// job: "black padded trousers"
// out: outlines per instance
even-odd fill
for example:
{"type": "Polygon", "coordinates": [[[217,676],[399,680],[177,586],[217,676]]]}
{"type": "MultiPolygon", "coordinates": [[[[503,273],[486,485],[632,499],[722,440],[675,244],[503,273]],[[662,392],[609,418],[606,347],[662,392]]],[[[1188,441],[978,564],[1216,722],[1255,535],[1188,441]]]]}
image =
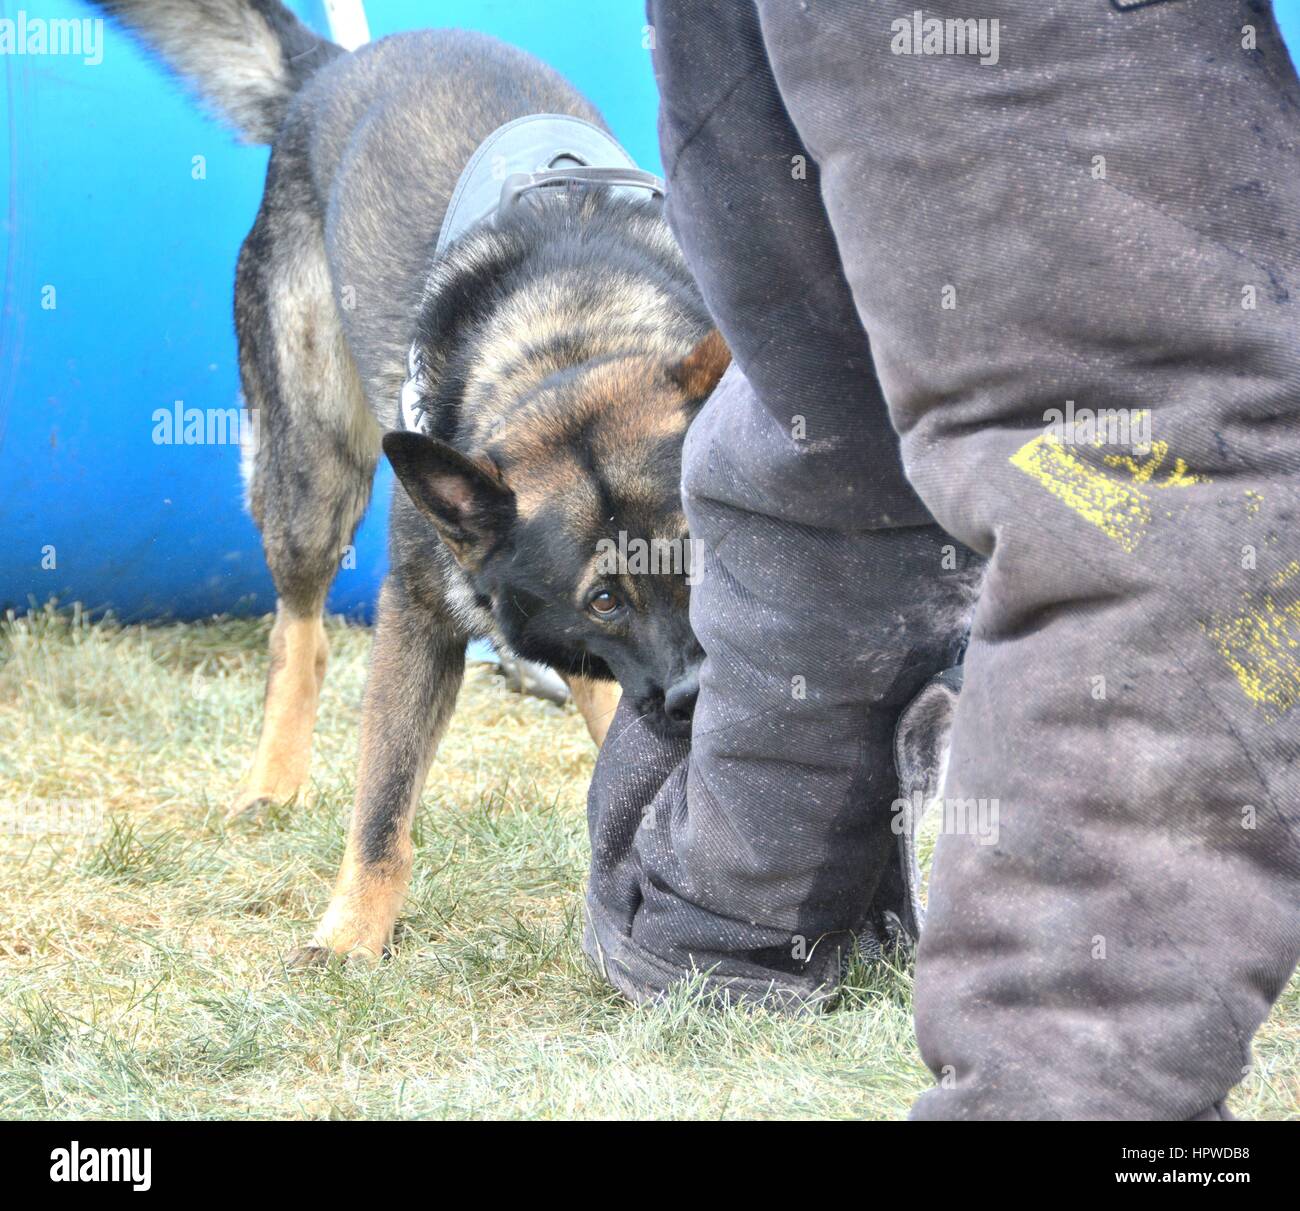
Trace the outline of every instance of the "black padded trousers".
{"type": "Polygon", "coordinates": [[[1300,242],[1300,88],[1264,0],[985,0],[971,23],[964,5],[890,0],[652,0],[670,218],[737,361],[688,434],[683,499],[706,560],[691,616],[707,655],[691,746],[667,744],[621,713],[599,761],[588,805],[594,843],[587,948],[617,986],[643,999],[692,974],[719,992],[800,1004],[834,990],[844,939],[890,907],[891,731],[901,706],[956,653],[971,583],[987,558],[957,712],[927,919],[917,958],[916,1021],[922,1052],[938,1080],[913,1111],[917,1118],[1213,1118],[1250,1063],[1250,1040],[1300,955],[1300,242]]]}

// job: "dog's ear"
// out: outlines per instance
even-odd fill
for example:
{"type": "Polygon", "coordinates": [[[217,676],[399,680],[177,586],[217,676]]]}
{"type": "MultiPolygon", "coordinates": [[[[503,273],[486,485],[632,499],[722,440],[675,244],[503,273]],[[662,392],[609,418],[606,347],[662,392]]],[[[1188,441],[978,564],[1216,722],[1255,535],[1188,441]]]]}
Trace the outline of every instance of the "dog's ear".
{"type": "Polygon", "coordinates": [[[690,401],[702,401],[711,394],[730,363],[732,355],[719,330],[715,328],[709,331],[684,358],[669,367],[668,378],[682,390],[690,401]]]}
{"type": "Polygon", "coordinates": [[[385,434],[382,445],[399,481],[417,508],[431,520],[456,560],[466,567],[478,566],[489,547],[507,531],[515,516],[515,496],[491,464],[470,459],[447,444],[411,431],[395,431],[385,434]]]}

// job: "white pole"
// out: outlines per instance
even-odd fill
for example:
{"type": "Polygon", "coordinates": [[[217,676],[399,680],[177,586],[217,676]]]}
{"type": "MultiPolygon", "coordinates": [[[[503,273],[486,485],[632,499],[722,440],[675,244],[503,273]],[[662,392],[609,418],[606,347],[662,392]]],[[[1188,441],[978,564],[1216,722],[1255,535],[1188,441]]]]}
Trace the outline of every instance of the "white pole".
{"type": "Polygon", "coordinates": [[[353,50],[369,41],[370,35],[362,0],[324,0],[324,5],[329,25],[331,39],[348,50],[353,50]]]}

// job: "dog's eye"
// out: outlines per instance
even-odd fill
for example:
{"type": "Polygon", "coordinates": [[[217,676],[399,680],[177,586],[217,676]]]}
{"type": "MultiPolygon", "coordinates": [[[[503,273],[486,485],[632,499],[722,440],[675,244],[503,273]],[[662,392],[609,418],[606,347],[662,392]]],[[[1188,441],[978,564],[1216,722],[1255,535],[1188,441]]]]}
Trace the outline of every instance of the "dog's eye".
{"type": "Polygon", "coordinates": [[[618,611],[622,604],[617,595],[607,590],[600,590],[592,595],[587,602],[588,609],[599,618],[608,619],[618,611]]]}

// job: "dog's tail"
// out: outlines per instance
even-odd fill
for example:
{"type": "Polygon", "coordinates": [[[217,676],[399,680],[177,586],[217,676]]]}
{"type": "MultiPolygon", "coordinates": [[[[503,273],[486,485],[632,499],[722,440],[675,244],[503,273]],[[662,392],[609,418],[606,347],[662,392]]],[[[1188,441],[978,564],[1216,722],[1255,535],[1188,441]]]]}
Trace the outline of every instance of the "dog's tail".
{"type": "Polygon", "coordinates": [[[251,143],[271,143],[280,129],[291,97],[315,71],[345,52],[338,46],[314,34],[277,0],[89,0],[93,4],[132,32],[147,48],[158,54],[170,69],[187,82],[251,143]]]}

